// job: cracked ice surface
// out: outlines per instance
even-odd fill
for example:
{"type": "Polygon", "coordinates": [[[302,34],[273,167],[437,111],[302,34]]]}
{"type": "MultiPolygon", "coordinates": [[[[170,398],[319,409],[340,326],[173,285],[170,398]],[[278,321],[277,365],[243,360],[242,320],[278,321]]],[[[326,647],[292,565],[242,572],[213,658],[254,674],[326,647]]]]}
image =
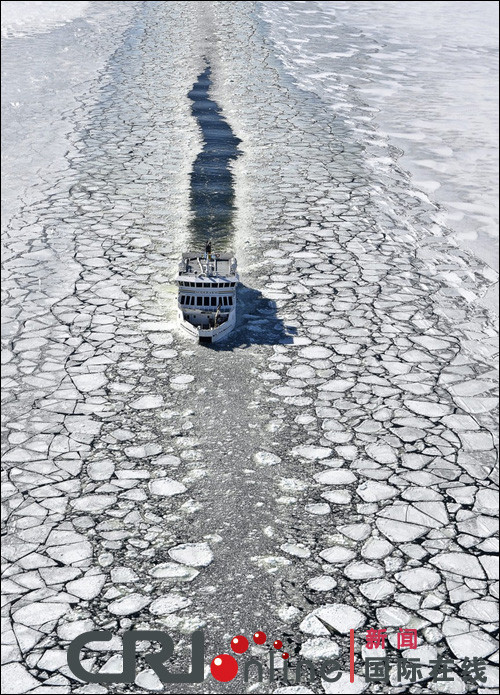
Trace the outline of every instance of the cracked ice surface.
{"type": "MultiPolygon", "coordinates": [[[[489,634],[496,630],[497,575],[492,557],[497,551],[495,510],[481,511],[481,500],[498,500],[495,440],[496,330],[485,312],[469,302],[488,275],[479,262],[443,238],[427,236],[432,209],[422,197],[417,200],[394,168],[374,179],[342,119],[325,116],[320,100],[297,90],[272,55],[257,51],[258,37],[252,36],[245,62],[229,49],[232,38],[245,33],[219,14],[226,53],[221,60],[227,80],[218,82],[218,95],[246,155],[237,165],[238,228],[243,231],[239,253],[263,293],[277,302],[278,313],[287,326],[300,326],[301,347],[294,338],[275,346],[264,373],[276,375],[268,379],[270,418],[280,443],[278,474],[294,481],[292,523],[278,536],[286,559],[299,547],[302,560],[285,567],[276,603],[300,609],[292,628],[314,625],[315,610],[327,610],[333,599],[360,611],[370,624],[414,626],[441,653],[458,659],[458,643],[446,634],[467,601],[478,601],[485,608],[481,618],[476,602],[460,628],[460,634],[472,635],[469,654],[497,660],[496,643],[489,634]],[[466,282],[470,295],[448,286],[449,270],[466,282]],[[378,609],[401,607],[396,623],[378,609]],[[261,84],[266,84],[266,100],[257,98],[261,84]],[[332,577],[333,585],[324,584],[324,575],[332,577]],[[262,243],[273,245],[262,254],[262,243]]],[[[283,504],[282,487],[277,479],[277,502],[283,504]]]]}
{"type": "MultiPolygon", "coordinates": [[[[317,93],[330,111],[349,125],[352,135],[367,147],[367,162],[379,171],[386,166],[394,167],[394,151],[390,153],[387,147],[396,148],[400,165],[412,175],[409,184],[415,195],[439,203],[432,216],[442,230],[447,224],[461,244],[473,249],[489,266],[483,270],[492,279],[498,270],[498,170],[497,161],[498,139],[495,104],[498,98],[498,25],[496,21],[497,5],[491,2],[476,4],[453,2],[429,4],[424,2],[375,2],[365,3],[341,1],[335,3],[319,2],[311,7],[292,2],[263,3],[263,14],[280,56],[301,87],[317,93]],[[471,178],[471,159],[474,163],[475,176],[471,178]],[[378,126],[375,131],[369,126],[373,120],[378,126]]],[[[460,282],[451,272],[447,278],[450,283],[460,282]]],[[[489,301],[498,308],[498,302],[492,295],[489,301]]]]}
{"type": "MultiPolygon", "coordinates": [[[[71,96],[65,118],[71,125],[64,159],[53,158],[51,173],[24,172],[33,190],[7,221],[5,392],[5,630],[6,692],[96,692],[73,679],[64,656],[69,641],[86,630],[109,628],[115,635],[111,645],[90,644],[86,665],[119,672],[120,634],[129,628],[167,629],[178,637],[204,625],[211,655],[227,649],[232,635],[261,629],[284,642],[289,652],[326,658],[337,654],[347,669],[345,635],[332,639],[319,617],[340,631],[372,625],[417,627],[425,654],[482,656],[495,664],[497,480],[494,449],[495,329],[487,315],[466,297],[485,285],[482,264],[428,231],[428,204],[409,194],[406,179],[393,170],[374,172],[341,119],[333,120],[318,98],[300,91],[274,55],[250,3],[127,3],[132,14],[106,23],[110,33],[86,34],[83,44],[108,60],[89,80],[77,105],[71,96]],[[233,164],[238,208],[234,240],[246,287],[241,293],[240,326],[227,346],[213,351],[187,342],[174,331],[170,283],[187,240],[190,166],[202,142],[186,96],[203,67],[203,55],[211,62],[215,97],[245,153],[233,164]],[[465,296],[444,281],[452,273],[459,277],[465,296]]],[[[68,26],[38,36],[47,52],[67,37],[68,26]]],[[[154,674],[140,662],[137,687],[158,689],[154,674]]],[[[339,684],[315,684],[299,692],[343,692],[346,676],[339,684]]],[[[189,650],[184,640],[173,666],[184,669],[189,650]]],[[[47,107],[45,117],[60,124],[61,112],[47,107]]],[[[206,680],[204,692],[222,692],[214,681],[206,680]]],[[[240,692],[244,685],[236,680],[223,692],[240,692]]]]}

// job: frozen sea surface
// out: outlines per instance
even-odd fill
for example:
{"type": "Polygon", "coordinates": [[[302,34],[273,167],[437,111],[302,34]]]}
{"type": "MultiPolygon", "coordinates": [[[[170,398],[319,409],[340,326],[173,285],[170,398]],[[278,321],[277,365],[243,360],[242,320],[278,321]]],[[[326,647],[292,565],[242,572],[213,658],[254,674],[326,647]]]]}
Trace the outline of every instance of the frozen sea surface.
{"type": "Polygon", "coordinates": [[[51,1],[13,0],[2,0],[1,5],[1,22],[2,36],[15,36],[19,37],[50,30],[53,27],[73,20],[80,16],[84,15],[91,2],[83,2],[77,1],[71,2],[51,1]]]}
{"type": "MultiPolygon", "coordinates": [[[[349,669],[346,628],[361,629],[356,646],[356,674],[363,674],[363,626],[415,626],[426,658],[486,658],[490,692],[495,686],[498,574],[497,372],[498,333],[493,318],[477,301],[492,282],[491,268],[453,242],[434,219],[436,209],[387,153],[387,141],[372,126],[373,107],[352,103],[352,122],[332,116],[331,103],[298,86],[273,45],[258,2],[96,2],[80,17],[35,34],[4,37],[3,344],[4,610],[2,692],[105,692],[105,686],[83,685],[69,671],[65,655],[69,641],[86,630],[109,628],[115,635],[107,651],[92,643],[85,654],[93,670],[119,671],[120,635],[129,628],[168,629],[178,644],[171,668],[185,672],[190,656],[189,634],[201,626],[206,631],[207,659],[229,650],[232,636],[264,630],[270,642],[280,638],[291,656],[338,657],[344,671],[349,669]],[[209,96],[238,142],[239,157],[231,159],[234,243],[244,283],[238,294],[238,325],[228,342],[209,347],[191,343],[176,330],[174,279],[179,256],[190,240],[192,171],[207,142],[188,93],[210,64],[209,96]],[[353,129],[363,115],[367,120],[366,144],[353,129]],[[389,160],[384,168],[371,161],[376,154],[389,160]],[[333,639],[324,622],[341,632],[333,639]]],[[[218,683],[209,676],[203,685],[173,684],[164,692],[273,692],[280,687],[274,684],[218,683]]],[[[136,688],[163,689],[140,654],[136,688]]],[[[331,685],[315,680],[299,692],[331,692],[331,685]]],[[[469,686],[458,675],[452,689],[465,693],[469,686]]]]}
{"type": "Polygon", "coordinates": [[[498,3],[492,2],[267,2],[261,3],[262,16],[270,23],[270,31],[281,59],[302,88],[314,91],[332,111],[332,117],[341,118],[350,125],[354,137],[365,146],[376,172],[398,157],[398,165],[411,173],[413,186],[440,205],[434,217],[438,224],[451,229],[456,239],[471,249],[493,268],[498,269],[498,19],[498,3]]]}

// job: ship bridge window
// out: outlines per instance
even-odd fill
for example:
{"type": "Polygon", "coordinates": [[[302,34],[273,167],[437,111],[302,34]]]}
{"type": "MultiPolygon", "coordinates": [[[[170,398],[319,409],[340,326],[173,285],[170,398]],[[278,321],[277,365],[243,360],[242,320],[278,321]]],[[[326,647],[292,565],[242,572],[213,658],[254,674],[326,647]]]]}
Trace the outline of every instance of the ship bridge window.
{"type": "Polygon", "coordinates": [[[217,304],[217,298],[213,296],[212,298],[211,296],[211,306],[216,306],[217,304]]]}
{"type": "Polygon", "coordinates": [[[197,287],[203,287],[203,283],[198,283],[197,281],[196,286],[197,287]]]}
{"type": "Polygon", "coordinates": [[[204,299],[204,306],[209,306],[210,304],[210,297],[206,296],[202,299],[204,299]]]}
{"type": "Polygon", "coordinates": [[[201,306],[203,298],[201,296],[197,296],[196,298],[196,302],[197,306],[201,306]]]}
{"type": "Polygon", "coordinates": [[[182,295],[180,298],[180,303],[183,304],[185,303],[185,296],[182,295]]]}
{"type": "Polygon", "coordinates": [[[231,295],[230,297],[229,295],[228,300],[229,305],[232,305],[233,303],[233,299],[231,295]]]}

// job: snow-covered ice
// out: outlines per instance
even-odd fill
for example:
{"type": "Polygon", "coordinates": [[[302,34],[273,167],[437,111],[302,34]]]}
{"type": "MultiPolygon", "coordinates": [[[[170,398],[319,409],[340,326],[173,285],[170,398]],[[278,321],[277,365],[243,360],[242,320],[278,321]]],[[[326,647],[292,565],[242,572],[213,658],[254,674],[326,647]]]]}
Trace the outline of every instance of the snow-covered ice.
{"type": "Polygon", "coordinates": [[[23,0],[7,1],[3,0],[1,4],[1,20],[2,36],[27,36],[49,30],[55,26],[69,22],[85,14],[90,2],[73,1],[69,2],[52,1],[36,2],[23,0]]]}
{"type": "MultiPolygon", "coordinates": [[[[286,635],[290,649],[324,658],[339,649],[343,660],[350,628],[417,626],[423,654],[478,655],[494,666],[497,587],[497,517],[495,322],[477,301],[495,279],[489,268],[454,243],[431,200],[450,190],[449,174],[438,165],[452,159],[444,134],[415,118],[398,138],[381,128],[403,84],[408,108],[432,108],[419,92],[409,93],[412,74],[394,70],[419,52],[399,24],[390,44],[386,27],[362,33],[357,3],[340,3],[335,16],[330,3],[105,3],[89,3],[84,14],[4,36],[4,281],[5,577],[5,692],[90,691],[73,679],[61,657],[75,635],[105,626],[113,632],[112,646],[92,645],[91,666],[117,672],[122,631],[137,625],[187,636],[199,626],[210,632],[210,648],[229,649],[228,636],[262,630],[274,637],[286,635]],[[175,331],[173,280],[179,255],[191,244],[190,172],[203,143],[188,95],[209,59],[212,71],[211,93],[228,128],[241,140],[241,155],[230,164],[234,184],[233,223],[226,242],[235,248],[242,274],[240,323],[228,343],[213,349],[185,342],[175,331]],[[391,143],[406,141],[429,174],[416,180],[441,182],[433,192],[417,187],[391,143]],[[386,65],[391,96],[378,91],[386,65]]],[[[358,674],[352,686],[346,674],[336,683],[311,684],[300,692],[361,692],[367,688],[358,674]]],[[[489,223],[485,209],[452,209],[477,223],[481,240],[489,223]]],[[[159,685],[140,656],[136,687],[154,690],[159,685]]],[[[490,75],[489,43],[467,54],[490,75]]],[[[185,652],[178,650],[173,668],[183,670],[185,652]]],[[[382,3],[370,3],[369,15],[376,19],[382,3]]],[[[406,3],[391,3],[391,19],[406,3]]],[[[472,181],[465,198],[478,192],[472,181]]]]}

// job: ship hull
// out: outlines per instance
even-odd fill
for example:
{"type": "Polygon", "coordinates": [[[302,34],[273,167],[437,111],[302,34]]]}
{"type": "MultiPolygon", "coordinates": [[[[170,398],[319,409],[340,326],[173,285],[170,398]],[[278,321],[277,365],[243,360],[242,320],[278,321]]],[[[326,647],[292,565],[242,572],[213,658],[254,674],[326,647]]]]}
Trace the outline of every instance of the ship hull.
{"type": "Polygon", "coordinates": [[[213,328],[201,328],[192,324],[184,318],[182,310],[178,310],[178,322],[182,331],[192,339],[200,343],[216,343],[226,339],[233,329],[236,323],[236,310],[230,311],[230,313],[227,321],[213,328]]]}

